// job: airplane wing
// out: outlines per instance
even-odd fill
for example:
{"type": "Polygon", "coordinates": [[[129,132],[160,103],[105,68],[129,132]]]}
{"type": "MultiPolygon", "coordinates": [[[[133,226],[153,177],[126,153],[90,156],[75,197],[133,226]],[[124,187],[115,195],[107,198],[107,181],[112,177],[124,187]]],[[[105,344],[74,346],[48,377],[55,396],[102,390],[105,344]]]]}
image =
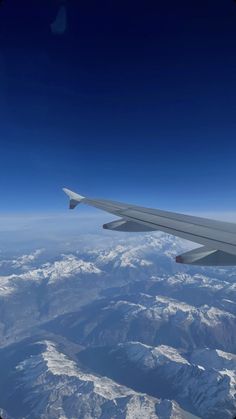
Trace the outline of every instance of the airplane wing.
{"type": "Polygon", "coordinates": [[[103,228],[118,231],[133,232],[160,231],[203,245],[200,247],[190,251],[176,257],[176,262],[180,263],[207,266],[223,266],[236,265],[236,224],[187,215],[166,211],[136,206],[136,205],[122,203],[114,201],[99,199],[91,199],[78,194],[63,187],[63,191],[69,196],[71,210],[81,203],[89,205],[113,214],[121,218],[103,225],[103,228]]]}

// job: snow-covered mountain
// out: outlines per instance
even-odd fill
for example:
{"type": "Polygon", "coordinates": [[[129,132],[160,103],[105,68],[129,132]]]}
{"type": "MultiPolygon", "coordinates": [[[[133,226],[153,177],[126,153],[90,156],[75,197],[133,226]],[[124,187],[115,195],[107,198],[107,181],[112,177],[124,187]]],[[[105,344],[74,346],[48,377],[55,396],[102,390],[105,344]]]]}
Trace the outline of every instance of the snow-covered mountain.
{"type": "Polygon", "coordinates": [[[236,352],[236,317],[232,314],[214,307],[207,306],[197,307],[170,298],[139,293],[140,294],[127,294],[121,298],[117,297],[111,301],[105,300],[98,305],[91,304],[86,310],[64,316],[62,322],[60,318],[54,322],[56,328],[62,333],[73,335],[76,341],[84,345],[108,346],[129,341],[138,341],[150,345],[165,344],[174,347],[190,350],[197,348],[216,348],[232,352],[236,352]]]}
{"type": "MultiPolygon", "coordinates": [[[[11,348],[11,352],[1,350],[1,365],[2,375],[0,379],[1,386],[5,382],[5,394],[0,393],[0,400],[10,412],[13,417],[22,417],[29,419],[48,418],[52,419],[65,418],[83,418],[90,419],[125,418],[130,419],[153,418],[168,419],[174,418],[185,419],[197,419],[197,417],[182,409],[176,402],[168,400],[161,400],[133,390],[125,386],[119,385],[109,378],[86,372],[83,368],[75,359],[73,355],[69,355],[55,341],[45,340],[23,342],[11,348]],[[9,368],[5,368],[4,363],[9,368]]],[[[5,418],[9,417],[4,409],[3,414],[5,418]]]]}
{"type": "Polygon", "coordinates": [[[86,246],[80,246],[83,241],[81,237],[71,245],[65,244],[63,252],[33,249],[30,253],[2,256],[0,263],[0,362],[2,377],[0,381],[0,406],[3,418],[112,418],[187,418],[200,417],[204,419],[231,419],[236,413],[236,268],[218,269],[192,268],[175,264],[173,256],[186,250],[186,243],[162,234],[156,233],[143,235],[122,235],[111,240],[112,235],[101,237],[91,235],[86,240],[86,246]],[[12,405],[12,398],[17,401],[15,411],[12,405]]]}
{"type": "Polygon", "coordinates": [[[232,418],[233,411],[236,411],[236,382],[235,355],[218,351],[218,357],[216,361],[216,351],[208,351],[206,360],[202,351],[200,356],[199,351],[191,353],[191,355],[180,353],[177,349],[164,345],[156,347],[152,347],[136,342],[130,342],[123,344],[119,344],[118,347],[109,354],[113,361],[123,365],[127,362],[135,368],[140,370],[140,374],[144,373],[147,380],[150,375],[151,382],[161,383],[160,392],[174,398],[182,405],[189,408],[199,416],[206,419],[225,418],[232,418]],[[231,361],[227,363],[226,360],[231,361]]]}

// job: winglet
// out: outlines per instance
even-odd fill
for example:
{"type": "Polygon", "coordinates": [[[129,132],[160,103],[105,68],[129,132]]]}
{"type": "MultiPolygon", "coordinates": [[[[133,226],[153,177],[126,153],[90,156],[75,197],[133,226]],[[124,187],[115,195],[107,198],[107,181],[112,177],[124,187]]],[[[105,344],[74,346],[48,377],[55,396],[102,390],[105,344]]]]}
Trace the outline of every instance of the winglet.
{"type": "Polygon", "coordinates": [[[70,209],[74,209],[81,201],[85,199],[85,197],[74,192],[66,188],[63,188],[63,191],[68,195],[70,200],[69,207],[70,209]]]}

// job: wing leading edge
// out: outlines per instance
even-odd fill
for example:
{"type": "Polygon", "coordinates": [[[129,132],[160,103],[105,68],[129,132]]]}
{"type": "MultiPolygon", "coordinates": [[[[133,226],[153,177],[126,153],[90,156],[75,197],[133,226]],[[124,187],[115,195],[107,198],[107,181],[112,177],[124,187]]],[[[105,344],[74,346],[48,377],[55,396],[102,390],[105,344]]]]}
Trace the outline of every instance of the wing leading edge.
{"type": "Polygon", "coordinates": [[[236,224],[187,215],[171,212],[137,206],[108,200],[98,199],[91,199],[78,194],[63,187],[63,191],[69,196],[71,210],[81,203],[89,205],[113,214],[121,218],[110,223],[104,225],[103,228],[118,231],[134,232],[155,231],[161,231],[202,245],[202,247],[193,250],[176,257],[176,262],[181,263],[208,266],[219,266],[236,265],[236,224]]]}

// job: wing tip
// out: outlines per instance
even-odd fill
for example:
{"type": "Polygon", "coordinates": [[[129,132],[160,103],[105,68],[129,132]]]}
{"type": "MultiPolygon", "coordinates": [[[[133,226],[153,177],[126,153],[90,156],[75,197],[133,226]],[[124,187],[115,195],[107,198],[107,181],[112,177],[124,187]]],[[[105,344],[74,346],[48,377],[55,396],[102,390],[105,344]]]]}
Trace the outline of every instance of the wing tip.
{"type": "Polygon", "coordinates": [[[69,189],[65,188],[62,188],[63,191],[69,198],[70,199],[69,206],[70,209],[74,209],[81,201],[85,199],[85,197],[74,192],[69,189]]]}

